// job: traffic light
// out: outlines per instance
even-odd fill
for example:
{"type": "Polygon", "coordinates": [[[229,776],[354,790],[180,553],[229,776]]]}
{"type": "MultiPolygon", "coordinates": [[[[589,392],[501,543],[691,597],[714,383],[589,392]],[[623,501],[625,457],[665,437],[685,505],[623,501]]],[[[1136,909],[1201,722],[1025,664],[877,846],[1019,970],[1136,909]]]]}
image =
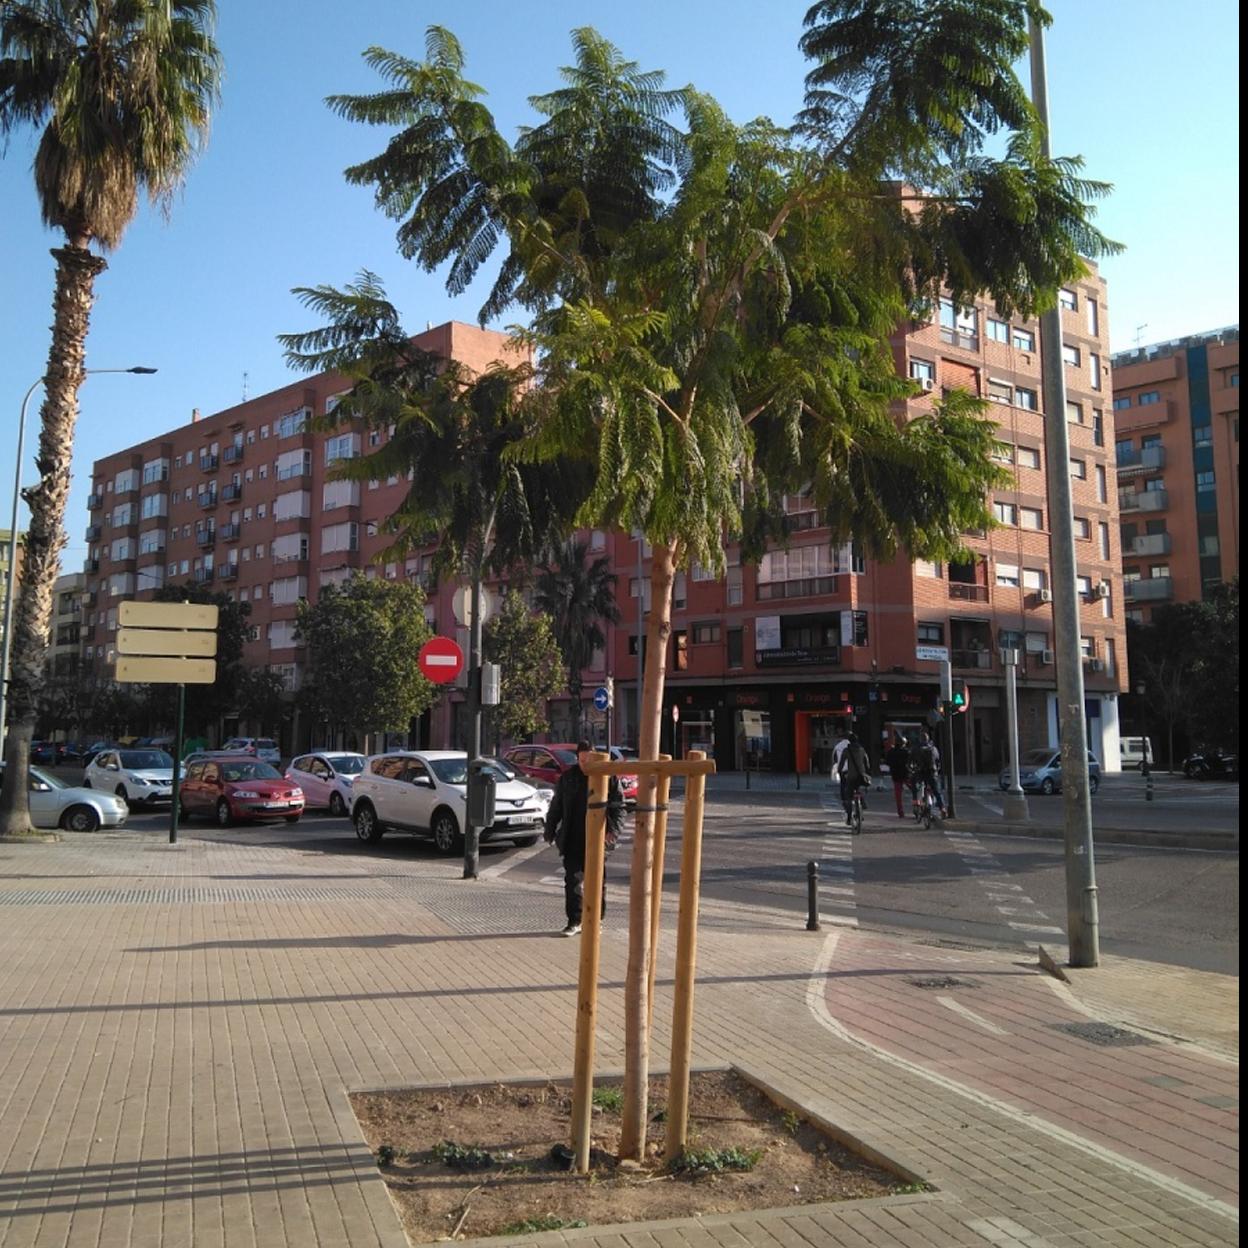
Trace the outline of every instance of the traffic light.
{"type": "Polygon", "coordinates": [[[954,677],[952,681],[951,696],[950,701],[954,712],[964,712],[969,704],[969,696],[965,680],[954,677]]]}

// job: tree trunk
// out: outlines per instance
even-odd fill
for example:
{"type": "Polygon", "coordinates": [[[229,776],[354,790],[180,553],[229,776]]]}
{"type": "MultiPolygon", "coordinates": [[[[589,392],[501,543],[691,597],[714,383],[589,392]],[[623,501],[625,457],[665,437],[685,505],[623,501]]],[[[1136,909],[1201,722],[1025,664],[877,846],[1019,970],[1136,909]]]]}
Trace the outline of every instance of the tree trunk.
{"type": "Polygon", "coordinates": [[[70,487],[74,433],[78,412],[78,392],[85,376],[84,356],[95,277],[108,266],[84,247],[67,246],[51,251],[57,262],[52,337],[45,377],[37,467],[40,481],[22,492],[31,512],[14,612],[8,692],[7,782],[0,797],[0,835],[22,835],[30,830],[28,792],[29,752],[37,709],[37,694],[43,683],[60,552],[65,545],[64,518],[70,487]]]}
{"type": "MultiPolygon", "coordinates": [[[[649,1042],[648,975],[650,960],[650,924],[654,813],[658,778],[641,776],[630,870],[629,951],[625,985],[625,1069],[620,1158],[642,1160],[646,1141],[649,1042]]],[[[659,757],[667,644],[671,631],[671,603],[675,569],[676,542],[654,547],[651,568],[651,612],[646,634],[646,659],[639,724],[639,755],[649,761],[659,757]]]]}

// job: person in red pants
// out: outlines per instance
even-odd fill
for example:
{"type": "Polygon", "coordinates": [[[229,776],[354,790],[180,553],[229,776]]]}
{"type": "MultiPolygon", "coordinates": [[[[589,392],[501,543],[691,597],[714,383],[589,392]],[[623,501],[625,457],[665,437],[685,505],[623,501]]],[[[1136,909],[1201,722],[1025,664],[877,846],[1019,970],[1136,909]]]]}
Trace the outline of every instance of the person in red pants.
{"type": "Polygon", "coordinates": [[[903,791],[909,787],[909,771],[911,760],[910,751],[903,735],[896,734],[885,758],[892,779],[898,818],[907,818],[907,813],[903,805],[903,791]]]}

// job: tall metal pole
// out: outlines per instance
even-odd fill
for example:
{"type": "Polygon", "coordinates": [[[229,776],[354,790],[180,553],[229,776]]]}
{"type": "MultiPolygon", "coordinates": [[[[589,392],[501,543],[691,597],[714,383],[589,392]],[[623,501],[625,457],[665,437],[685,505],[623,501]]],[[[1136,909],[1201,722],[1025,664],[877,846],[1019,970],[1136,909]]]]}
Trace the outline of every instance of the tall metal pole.
{"type": "Polygon", "coordinates": [[[1026,820],[1030,817],[1027,799],[1021,787],[1020,774],[1016,676],[1018,652],[1008,648],[1004,653],[1006,682],[1007,707],[1008,760],[1010,775],[1010,784],[1005,797],[1003,811],[1004,817],[1009,820],[1026,820]]]}
{"type": "MultiPolygon", "coordinates": [[[[471,602],[471,619],[469,625],[469,652],[468,663],[469,761],[475,761],[480,757],[482,733],[481,655],[482,645],[482,566],[479,558],[475,563],[471,602]]],[[[474,879],[478,878],[480,829],[470,820],[475,803],[468,802],[470,817],[464,834],[464,856],[463,879],[474,879]]]]}
{"type": "Polygon", "coordinates": [[[7,693],[11,647],[12,612],[17,575],[16,556],[18,541],[18,520],[25,432],[29,399],[44,380],[41,376],[30,387],[23,398],[19,425],[10,533],[8,545],[8,571],[5,592],[3,619],[3,649],[0,661],[0,757],[3,751],[6,735],[7,693]]]}
{"type": "MultiPolygon", "coordinates": [[[[1047,481],[1050,517],[1050,555],[1053,584],[1053,609],[1065,830],[1067,920],[1070,966],[1093,967],[1099,965],[1098,908],[1089,786],[1078,594],[1060,310],[1056,304],[1040,317],[1040,330],[1047,481]]],[[[1039,119],[1042,158],[1051,158],[1043,30],[1034,17],[1029,19],[1033,102],[1039,119]]]]}
{"type": "Polygon", "coordinates": [[[173,765],[172,799],[169,834],[169,844],[176,844],[178,837],[180,782],[181,761],[184,745],[185,683],[178,683],[178,706],[173,765]]]}

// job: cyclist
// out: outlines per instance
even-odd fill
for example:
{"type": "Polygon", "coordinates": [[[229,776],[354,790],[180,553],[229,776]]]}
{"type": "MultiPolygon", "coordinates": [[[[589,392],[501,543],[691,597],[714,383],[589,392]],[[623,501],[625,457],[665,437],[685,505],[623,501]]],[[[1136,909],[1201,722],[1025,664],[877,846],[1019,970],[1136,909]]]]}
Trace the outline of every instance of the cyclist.
{"type": "Polygon", "coordinates": [[[870,778],[869,763],[865,750],[854,733],[849,733],[846,748],[842,751],[838,767],[842,802],[846,813],[846,826],[853,826],[852,810],[854,797],[857,790],[869,787],[870,778]]]}
{"type": "Polygon", "coordinates": [[[925,787],[931,792],[938,805],[941,817],[946,817],[946,808],[940,784],[941,759],[939,751],[928,732],[924,729],[921,733],[919,745],[914,754],[913,763],[915,771],[916,786],[920,790],[925,787]]]}

